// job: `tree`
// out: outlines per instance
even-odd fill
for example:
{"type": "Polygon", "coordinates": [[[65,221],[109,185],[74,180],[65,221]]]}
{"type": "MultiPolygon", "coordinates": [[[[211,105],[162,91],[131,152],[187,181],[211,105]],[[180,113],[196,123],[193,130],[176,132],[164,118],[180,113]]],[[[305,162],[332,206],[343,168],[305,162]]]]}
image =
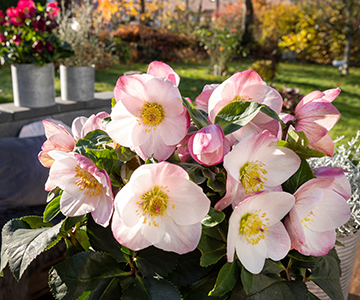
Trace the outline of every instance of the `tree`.
{"type": "Polygon", "coordinates": [[[329,27],[338,33],[345,35],[345,40],[343,56],[344,63],[342,71],[345,75],[349,73],[350,55],[353,44],[353,40],[360,35],[360,0],[303,0],[305,9],[309,9],[317,12],[316,17],[316,21],[326,23],[329,27]]]}

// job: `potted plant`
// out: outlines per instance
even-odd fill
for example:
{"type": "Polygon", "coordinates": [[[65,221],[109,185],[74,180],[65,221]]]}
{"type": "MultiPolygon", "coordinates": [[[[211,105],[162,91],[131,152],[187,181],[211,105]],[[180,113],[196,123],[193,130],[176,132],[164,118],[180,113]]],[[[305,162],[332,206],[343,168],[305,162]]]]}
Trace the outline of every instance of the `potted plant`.
{"type": "Polygon", "coordinates": [[[73,2],[70,8],[62,7],[62,11],[58,14],[57,19],[59,25],[56,30],[57,36],[71,45],[75,55],[60,61],[60,74],[61,98],[64,100],[85,101],[94,99],[95,68],[94,68],[97,63],[101,62],[105,52],[105,44],[99,40],[98,33],[101,26],[101,20],[96,20],[97,17],[95,8],[91,1],[87,0],[80,3],[73,2]]]}
{"type": "Polygon", "coordinates": [[[265,83],[255,71],[250,70],[236,73],[217,86],[213,85],[202,93],[202,112],[179,92],[180,77],[169,65],[156,61],[149,65],[147,74],[123,75],[116,83],[111,115],[104,113],[75,119],[70,132],[49,121],[44,121],[47,139],[39,155],[40,162],[51,170],[45,188],[49,193],[49,202],[42,216],[10,220],[2,229],[0,274],[7,265],[18,280],[35,257],[61,241],[67,245],[66,259],[50,269],[49,284],[55,299],[128,299],[132,300],[249,299],[318,299],[308,288],[306,283],[312,281],[323,289],[331,299],[343,299],[340,283],[339,261],[335,248],[335,229],[348,221],[351,214],[347,200],[351,193],[344,174],[331,167],[326,177],[313,173],[306,159],[333,155],[334,145],[328,138],[328,132],[340,118],[340,114],[331,102],[339,95],[340,90],[315,91],[305,96],[296,107],[294,114],[281,121],[279,116],[283,100],[279,93],[265,83]],[[55,216],[62,218],[54,224],[55,216]]]}
{"type": "Polygon", "coordinates": [[[55,104],[54,73],[54,67],[53,62],[62,57],[70,56],[72,53],[70,46],[61,42],[54,34],[53,31],[57,26],[55,18],[59,11],[56,3],[52,3],[43,8],[38,2],[37,6],[32,0],[20,0],[16,7],[11,7],[6,10],[6,15],[0,10],[0,42],[2,46],[0,52],[4,63],[11,63],[11,68],[14,99],[15,106],[36,107],[43,107],[55,104]]]}

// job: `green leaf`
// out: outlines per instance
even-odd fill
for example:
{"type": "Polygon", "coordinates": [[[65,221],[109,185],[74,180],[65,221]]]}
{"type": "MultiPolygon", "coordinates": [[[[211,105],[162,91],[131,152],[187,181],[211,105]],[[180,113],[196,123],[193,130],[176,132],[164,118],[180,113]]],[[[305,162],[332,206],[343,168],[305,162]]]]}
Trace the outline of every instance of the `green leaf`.
{"type": "Polygon", "coordinates": [[[95,165],[96,164],[99,170],[103,169],[109,174],[111,173],[113,165],[117,162],[117,157],[114,150],[112,149],[95,150],[93,149],[86,149],[86,152],[96,157],[95,165]]]}
{"type": "Polygon", "coordinates": [[[199,110],[191,103],[184,98],[181,99],[183,99],[183,103],[189,114],[191,119],[197,128],[200,129],[204,127],[206,127],[210,125],[210,123],[205,115],[199,110]]]}
{"type": "Polygon", "coordinates": [[[227,223],[225,218],[225,221],[221,223],[214,227],[205,227],[203,226],[202,230],[204,235],[205,234],[220,241],[222,241],[226,243],[227,239],[227,223]]]}
{"type": "Polygon", "coordinates": [[[39,216],[24,216],[26,217],[21,217],[20,220],[28,224],[31,229],[35,229],[43,227],[53,227],[54,225],[53,223],[49,222],[44,222],[43,218],[39,216]]]}
{"type": "Polygon", "coordinates": [[[69,258],[55,266],[50,271],[50,276],[49,285],[53,294],[59,300],[74,300],[81,296],[86,292],[89,292],[89,299],[99,299],[94,297],[94,295],[102,294],[115,283],[112,281],[117,278],[130,275],[130,273],[123,271],[114,259],[110,256],[104,253],[94,252],[81,252],[69,258]]]}
{"type": "Polygon", "coordinates": [[[114,97],[111,99],[111,103],[112,109],[116,104],[117,102],[115,98],[114,97]]]}
{"type": "MultiPolygon", "coordinates": [[[[199,185],[205,182],[206,178],[203,174],[203,171],[204,167],[197,165],[192,165],[192,166],[188,168],[187,167],[183,168],[188,172],[190,179],[190,180],[199,185]]],[[[187,164],[182,163],[181,166],[183,167],[187,164]]]]}
{"type": "Polygon", "coordinates": [[[282,185],[284,191],[294,194],[298,188],[304,183],[309,180],[315,177],[311,168],[306,160],[302,159],[301,162],[299,169],[285,182],[282,185]]]}
{"type": "Polygon", "coordinates": [[[121,245],[116,241],[112,233],[110,226],[105,228],[95,223],[95,222],[91,216],[89,216],[87,224],[87,232],[89,239],[89,241],[94,250],[107,253],[114,257],[118,262],[127,262],[127,260],[124,253],[121,249],[121,245]]]}
{"type": "Polygon", "coordinates": [[[225,135],[229,134],[241,128],[250,122],[259,112],[263,105],[256,102],[242,101],[236,101],[228,104],[222,108],[215,118],[215,124],[219,124],[222,128],[225,135]]]}
{"type": "Polygon", "coordinates": [[[211,188],[212,190],[216,192],[220,192],[225,191],[225,184],[221,182],[216,179],[216,174],[209,169],[205,168],[201,170],[203,174],[208,180],[207,181],[207,186],[211,188]]]}
{"type": "Polygon", "coordinates": [[[243,267],[245,266],[242,266],[241,271],[241,281],[244,288],[246,294],[249,294],[253,286],[254,282],[254,275],[250,272],[243,267]]]}
{"type": "Polygon", "coordinates": [[[225,213],[221,212],[223,211],[215,210],[214,208],[210,207],[210,211],[209,212],[201,222],[202,225],[208,227],[214,227],[222,222],[225,218],[225,213]]]}
{"type": "Polygon", "coordinates": [[[141,251],[140,250],[134,260],[137,266],[143,277],[153,277],[156,273],[164,277],[173,270],[176,266],[179,255],[175,253],[171,252],[164,251],[154,247],[149,247],[141,251]]]}
{"type": "Polygon", "coordinates": [[[280,261],[274,261],[270,259],[266,259],[265,262],[262,272],[262,273],[267,274],[278,274],[286,269],[280,261]]]}
{"type": "Polygon", "coordinates": [[[311,275],[309,276],[309,280],[311,280],[323,290],[331,299],[335,300],[340,299],[344,299],[343,296],[339,279],[341,275],[340,262],[335,249],[332,249],[327,256],[320,257],[319,263],[312,271],[311,275]]]}
{"type": "Polygon", "coordinates": [[[87,216],[83,215],[81,216],[71,217],[67,216],[62,227],[62,231],[63,230],[67,232],[71,230],[76,224],[84,220],[85,217],[87,216]]]}
{"type": "MultiPolygon", "coordinates": [[[[169,274],[168,274],[167,278],[177,286],[184,286],[192,283],[199,279],[209,272],[209,268],[204,267],[200,266],[200,261],[201,253],[197,249],[189,253],[185,254],[179,256],[176,268],[169,274]]],[[[210,286],[207,292],[212,288],[210,286]]]]}
{"type": "Polygon", "coordinates": [[[18,280],[20,279],[26,269],[33,260],[48,247],[49,244],[56,240],[61,226],[62,222],[52,227],[44,227],[33,229],[25,222],[18,219],[15,219],[8,222],[4,227],[2,233],[3,241],[1,255],[1,270],[6,266],[7,260],[14,277],[18,280]]]}
{"type": "Polygon", "coordinates": [[[55,218],[60,212],[60,200],[61,196],[59,194],[59,196],[55,198],[50,202],[47,205],[44,211],[43,217],[43,221],[48,222],[55,218]]]}
{"type": "Polygon", "coordinates": [[[207,235],[203,234],[198,245],[198,249],[201,251],[202,255],[200,261],[200,265],[204,267],[214,264],[220,260],[226,253],[226,245],[222,242],[207,235]]]}
{"type": "Polygon", "coordinates": [[[121,146],[115,150],[115,152],[117,156],[118,160],[120,160],[122,162],[126,162],[132,159],[132,158],[137,154],[133,152],[128,148],[121,146]]]}
{"type": "Polygon", "coordinates": [[[265,114],[279,122],[283,128],[283,130],[285,126],[286,126],[283,121],[282,121],[277,113],[268,106],[264,105],[260,108],[261,112],[265,114]]]}
{"type": "Polygon", "coordinates": [[[98,129],[97,129],[87,133],[83,139],[91,142],[95,145],[97,146],[110,143],[112,141],[111,139],[105,131],[98,129]]]}
{"type": "Polygon", "coordinates": [[[304,132],[298,132],[294,130],[289,130],[286,144],[282,141],[281,140],[281,145],[288,148],[293,150],[294,152],[298,154],[300,158],[305,159],[307,159],[313,157],[324,157],[326,154],[318,151],[314,149],[309,148],[310,142],[308,138],[306,136],[304,132]]]}
{"type": "Polygon", "coordinates": [[[236,261],[232,262],[233,263],[226,262],[220,270],[218,274],[214,288],[209,292],[209,296],[222,296],[228,292],[232,290],[236,283],[238,276],[238,269],[236,261]]]}

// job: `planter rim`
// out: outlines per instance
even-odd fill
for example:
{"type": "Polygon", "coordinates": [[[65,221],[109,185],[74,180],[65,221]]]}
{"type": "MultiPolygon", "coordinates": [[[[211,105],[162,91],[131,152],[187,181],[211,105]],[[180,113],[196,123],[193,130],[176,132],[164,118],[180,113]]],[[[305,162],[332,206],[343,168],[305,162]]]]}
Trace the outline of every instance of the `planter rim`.
{"type": "Polygon", "coordinates": [[[94,64],[92,65],[74,66],[70,66],[62,64],[60,64],[60,67],[71,68],[95,68],[95,65],[94,64]]]}

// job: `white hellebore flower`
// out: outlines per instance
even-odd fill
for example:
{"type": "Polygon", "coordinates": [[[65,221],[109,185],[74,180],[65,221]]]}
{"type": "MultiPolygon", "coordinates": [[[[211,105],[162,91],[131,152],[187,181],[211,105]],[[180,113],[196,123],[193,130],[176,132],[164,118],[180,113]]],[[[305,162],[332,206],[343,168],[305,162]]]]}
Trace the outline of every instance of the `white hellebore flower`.
{"type": "Polygon", "coordinates": [[[270,258],[276,261],[280,260],[286,256],[291,247],[291,243],[290,238],[281,220],[291,209],[295,202],[295,198],[291,194],[284,192],[272,192],[264,191],[262,192],[254,193],[242,201],[235,209],[229,219],[229,228],[227,242],[227,258],[229,262],[233,261],[235,252],[244,267],[250,272],[254,274],[259,274],[263,268],[266,258],[270,258]]]}
{"type": "Polygon", "coordinates": [[[115,198],[115,211],[112,223],[112,232],[119,243],[135,251],[145,248],[152,245],[166,251],[171,251],[181,254],[193,251],[197,246],[201,236],[201,222],[208,212],[210,207],[210,201],[203,192],[201,188],[191,181],[187,172],[180,167],[166,162],[155,164],[149,164],[143,165],[136,169],[128,182],[118,193],[115,198]]]}

